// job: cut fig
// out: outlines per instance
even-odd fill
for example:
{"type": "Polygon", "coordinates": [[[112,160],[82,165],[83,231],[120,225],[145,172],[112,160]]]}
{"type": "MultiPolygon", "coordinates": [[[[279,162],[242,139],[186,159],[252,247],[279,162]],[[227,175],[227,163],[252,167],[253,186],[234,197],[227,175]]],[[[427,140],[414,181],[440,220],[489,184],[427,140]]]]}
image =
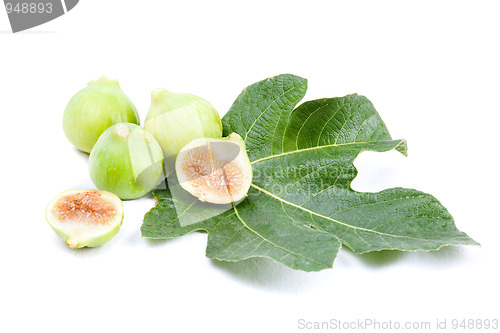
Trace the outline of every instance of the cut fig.
{"type": "Polygon", "coordinates": [[[110,192],[89,189],[87,190],[73,190],[64,192],[60,194],[51,201],[46,210],[46,217],[49,224],[53,229],[66,243],[71,248],[94,247],[100,246],[114,237],[118,232],[121,226],[123,218],[123,204],[119,197],[110,192]]]}
{"type": "Polygon", "coordinates": [[[200,138],[192,141],[182,148],[177,157],[175,168],[180,185],[187,191],[202,201],[218,204],[225,204],[239,201],[245,197],[252,181],[252,168],[246,152],[244,141],[238,134],[232,133],[229,137],[220,139],[210,138],[200,138]]]}

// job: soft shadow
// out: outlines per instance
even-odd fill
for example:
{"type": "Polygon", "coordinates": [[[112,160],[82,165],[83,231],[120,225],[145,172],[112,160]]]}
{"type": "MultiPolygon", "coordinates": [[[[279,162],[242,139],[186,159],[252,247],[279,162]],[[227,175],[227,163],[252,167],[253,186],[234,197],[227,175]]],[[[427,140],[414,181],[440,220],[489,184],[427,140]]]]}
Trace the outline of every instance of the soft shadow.
{"type": "Polygon", "coordinates": [[[359,255],[355,254],[352,250],[347,247],[343,247],[342,251],[350,254],[352,258],[356,258],[361,261],[365,264],[371,267],[381,267],[390,265],[394,264],[402,259],[407,253],[402,251],[392,250],[388,250],[376,251],[363,254],[359,255]]]}
{"type": "Polygon", "coordinates": [[[92,258],[107,250],[108,247],[105,244],[99,247],[89,248],[91,247],[86,247],[75,249],[70,248],[67,244],[58,237],[57,238],[55,242],[60,249],[60,251],[62,251],[70,255],[81,258],[92,258]]]}
{"type": "Polygon", "coordinates": [[[388,250],[376,251],[358,255],[345,246],[342,251],[349,254],[353,260],[361,260],[366,265],[371,267],[380,268],[392,265],[404,261],[414,266],[436,267],[443,268],[453,265],[462,261],[465,249],[461,246],[445,246],[437,250],[429,251],[410,251],[388,250]]]}
{"type": "Polygon", "coordinates": [[[168,243],[173,243],[179,240],[179,238],[163,239],[153,239],[149,238],[141,237],[141,241],[145,241],[144,240],[148,243],[149,246],[154,247],[162,247],[166,245],[168,243]]]}
{"type": "Polygon", "coordinates": [[[331,274],[332,269],[320,272],[309,272],[297,271],[275,262],[267,258],[255,257],[236,262],[232,262],[215,260],[211,260],[212,265],[227,272],[230,275],[253,286],[257,286],[263,289],[275,292],[286,293],[302,293],[313,288],[317,285],[316,281],[320,278],[320,274],[331,274]]]}
{"type": "Polygon", "coordinates": [[[419,263],[426,264],[429,266],[435,266],[439,268],[445,268],[456,264],[462,262],[464,257],[467,250],[464,246],[459,245],[455,246],[452,245],[443,247],[438,250],[434,251],[422,251],[416,252],[412,255],[418,256],[416,259],[419,263]]]}
{"type": "MultiPolygon", "coordinates": [[[[154,200],[156,200],[153,194],[153,191],[157,189],[156,187],[155,189],[154,189],[146,194],[146,196],[145,194],[142,198],[154,200]]],[[[152,209],[154,207],[153,205],[152,209]]]]}
{"type": "Polygon", "coordinates": [[[74,148],[74,151],[76,151],[79,157],[87,161],[89,157],[90,154],[82,151],[76,148],[74,148]]]}

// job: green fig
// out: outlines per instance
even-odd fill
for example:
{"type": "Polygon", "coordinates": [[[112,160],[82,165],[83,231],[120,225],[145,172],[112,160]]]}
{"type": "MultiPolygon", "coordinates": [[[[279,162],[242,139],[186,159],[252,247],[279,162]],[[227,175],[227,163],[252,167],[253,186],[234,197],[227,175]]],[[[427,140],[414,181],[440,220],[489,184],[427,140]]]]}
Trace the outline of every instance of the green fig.
{"type": "Polygon", "coordinates": [[[124,199],[135,199],[144,195],[156,187],[162,174],[163,168],[163,155],[161,147],[152,135],[143,128],[131,123],[119,123],[110,127],[102,134],[92,150],[89,159],[89,171],[92,180],[98,189],[109,191],[124,199]]]}
{"type": "Polygon", "coordinates": [[[46,217],[49,224],[58,235],[70,248],[95,247],[100,246],[114,237],[120,229],[123,218],[123,205],[121,200],[117,196],[110,192],[94,190],[73,190],[64,192],[55,197],[50,203],[46,210],[46,217]]]}
{"type": "Polygon", "coordinates": [[[63,118],[63,128],[66,135],[70,142],[78,149],[85,152],[90,153],[94,145],[103,132],[112,125],[121,122],[125,122],[139,124],[139,117],[135,107],[128,97],[124,94],[116,80],[109,80],[102,76],[100,79],[90,82],[87,87],[81,90],[72,97],[65,110],[63,118]]]}
{"type": "Polygon", "coordinates": [[[173,93],[163,89],[156,89],[152,91],[151,100],[151,105],[146,118],[144,126],[158,141],[163,150],[167,174],[173,171],[175,157],[182,147],[194,139],[203,137],[218,138],[222,138],[222,124],[217,110],[207,101],[194,95],[183,93],[173,93]]]}

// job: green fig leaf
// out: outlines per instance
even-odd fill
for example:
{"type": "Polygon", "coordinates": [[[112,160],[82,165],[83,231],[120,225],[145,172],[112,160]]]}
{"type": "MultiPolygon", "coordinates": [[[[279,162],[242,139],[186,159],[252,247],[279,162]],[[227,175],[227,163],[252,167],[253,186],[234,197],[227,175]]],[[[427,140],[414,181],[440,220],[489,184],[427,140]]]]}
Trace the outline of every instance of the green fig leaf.
{"type": "Polygon", "coordinates": [[[176,208],[176,201],[168,187],[153,192],[159,203],[146,215],[141,231],[144,237],[162,239],[177,237],[195,231],[204,231],[208,233],[207,257],[220,260],[237,261],[252,257],[266,257],[297,270],[316,271],[331,267],[339,249],[344,244],[357,254],[383,250],[435,250],[448,245],[477,245],[478,243],[456,228],[452,217],[444,206],[433,196],[413,189],[394,188],[375,193],[356,192],[350,186],[357,173],[353,163],[359,153],[366,150],[382,152],[394,149],[406,155],[407,148],[405,140],[393,140],[380,116],[367,98],[355,94],[337,98],[328,98],[306,102],[296,107],[305,94],[307,87],[307,80],[286,73],[248,86],[239,96],[223,119],[224,136],[236,131],[244,139],[253,170],[253,182],[245,200],[233,205],[219,215],[199,219],[203,212],[194,200],[181,211],[176,208]],[[190,209],[195,209],[195,214],[201,222],[183,226],[179,222],[179,216],[189,214],[190,209]]]}

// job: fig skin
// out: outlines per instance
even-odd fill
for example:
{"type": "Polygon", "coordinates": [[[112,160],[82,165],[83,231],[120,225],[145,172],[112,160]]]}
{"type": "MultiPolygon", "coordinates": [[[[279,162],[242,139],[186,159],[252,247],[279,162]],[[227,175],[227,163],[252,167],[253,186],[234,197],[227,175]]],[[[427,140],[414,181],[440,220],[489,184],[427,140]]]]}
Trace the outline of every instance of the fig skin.
{"type": "Polygon", "coordinates": [[[114,124],[121,122],[127,122],[139,125],[139,116],[135,107],[128,97],[124,94],[116,80],[109,80],[103,76],[100,79],[90,82],[87,87],[81,90],[71,98],[65,110],[63,117],[63,129],[69,141],[78,149],[89,154],[102,133],[108,128],[114,124]]]}
{"type": "Polygon", "coordinates": [[[197,96],[184,93],[173,93],[163,89],[154,89],[151,94],[151,105],[144,123],[144,127],[155,137],[162,148],[164,155],[167,174],[170,174],[174,169],[175,157],[181,149],[184,146],[194,139],[203,137],[216,138],[222,138],[222,125],[220,117],[216,109],[207,101],[197,96]]]}
{"type": "Polygon", "coordinates": [[[211,138],[200,138],[192,141],[182,148],[177,157],[175,167],[178,180],[182,188],[202,201],[217,204],[227,204],[244,199],[251,185],[253,176],[252,167],[247,154],[245,144],[242,138],[237,133],[233,133],[226,138],[217,139],[211,138]]]}
{"type": "Polygon", "coordinates": [[[111,192],[124,200],[135,199],[141,197],[156,187],[163,172],[163,154],[160,146],[153,136],[143,128],[131,123],[119,123],[110,127],[102,134],[92,150],[89,159],[89,170],[90,176],[97,188],[111,192]]]}
{"type": "MultiPolygon", "coordinates": [[[[73,249],[88,247],[97,247],[102,245],[112,239],[120,230],[124,217],[122,201],[115,195],[109,192],[90,189],[84,190],[72,190],[63,192],[56,196],[48,205],[46,211],[46,218],[48,223],[60,238],[65,241],[68,246],[73,249]],[[93,197],[96,195],[101,206],[100,208],[108,209],[112,208],[114,215],[110,216],[107,224],[103,224],[96,221],[95,225],[84,223],[76,223],[70,219],[62,221],[60,215],[54,213],[61,201],[68,197],[75,198],[79,195],[85,195],[88,193],[93,197]],[[106,207],[103,207],[102,202],[106,203],[106,207]]],[[[81,207],[77,207],[73,204],[70,204],[68,211],[72,215],[80,209],[86,209],[81,207]]],[[[86,215],[87,212],[83,210],[82,215],[86,215]]]]}

